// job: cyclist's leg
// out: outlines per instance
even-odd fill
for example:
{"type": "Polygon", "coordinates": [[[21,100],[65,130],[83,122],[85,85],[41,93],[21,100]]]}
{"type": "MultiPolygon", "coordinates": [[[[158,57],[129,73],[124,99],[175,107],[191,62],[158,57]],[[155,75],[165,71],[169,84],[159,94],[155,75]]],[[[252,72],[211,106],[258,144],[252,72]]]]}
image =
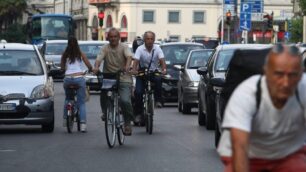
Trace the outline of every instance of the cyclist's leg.
{"type": "Polygon", "coordinates": [[[65,94],[65,98],[63,112],[63,118],[66,119],[67,115],[67,111],[66,106],[68,102],[67,95],[67,89],[65,88],[67,85],[72,83],[72,80],[69,78],[64,78],[63,81],[63,85],[65,94]]]}
{"type": "Polygon", "coordinates": [[[143,98],[144,86],[143,79],[140,77],[136,77],[136,83],[135,94],[134,92],[135,96],[135,107],[138,107],[133,110],[135,110],[135,114],[138,115],[144,115],[142,114],[143,110],[143,98]]]}
{"type": "Polygon", "coordinates": [[[85,94],[86,88],[86,82],[84,78],[74,78],[75,82],[79,85],[79,88],[77,92],[77,104],[79,109],[80,121],[82,123],[86,123],[86,108],[85,104],[86,92],[85,94]]]}
{"type": "Polygon", "coordinates": [[[156,102],[158,102],[162,103],[162,97],[161,99],[162,92],[161,94],[162,90],[162,80],[161,76],[154,76],[153,79],[154,85],[155,83],[154,94],[154,98],[156,102]]]}
{"type": "Polygon", "coordinates": [[[100,104],[102,111],[103,114],[106,115],[107,103],[108,99],[107,96],[107,92],[103,91],[100,93],[100,104]]]}
{"type": "Polygon", "coordinates": [[[123,114],[125,123],[129,123],[134,119],[132,106],[131,99],[131,83],[120,83],[119,93],[120,97],[119,103],[123,114]]]}

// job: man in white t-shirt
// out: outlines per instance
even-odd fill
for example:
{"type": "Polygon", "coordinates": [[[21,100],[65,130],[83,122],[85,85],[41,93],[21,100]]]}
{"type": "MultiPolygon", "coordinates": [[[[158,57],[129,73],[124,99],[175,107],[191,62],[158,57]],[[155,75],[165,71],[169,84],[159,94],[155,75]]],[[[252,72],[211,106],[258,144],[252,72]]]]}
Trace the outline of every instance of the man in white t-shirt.
{"type": "Polygon", "coordinates": [[[305,111],[306,103],[306,95],[304,91],[306,87],[306,77],[303,73],[303,66],[301,56],[298,49],[293,46],[284,46],[280,44],[273,47],[267,58],[264,68],[264,74],[262,77],[258,76],[254,76],[248,79],[238,86],[232,95],[227,105],[222,126],[224,128],[219,145],[218,151],[225,166],[225,172],[297,172],[301,172],[306,171],[306,157],[304,143],[306,139],[306,115],[305,111]],[[256,100],[256,96],[259,87],[260,89],[260,101],[256,100]],[[257,102],[259,106],[256,106],[257,102]],[[258,83],[260,84],[257,88],[258,83]]]}
{"type": "MultiPolygon", "coordinates": [[[[148,31],[144,33],[144,44],[138,47],[136,51],[134,59],[135,59],[134,67],[134,71],[143,70],[143,68],[147,68],[151,71],[159,70],[159,68],[161,68],[161,72],[162,74],[166,74],[166,64],[164,59],[164,55],[160,47],[154,44],[155,40],[155,33],[151,31],[148,31]]],[[[136,78],[135,99],[135,103],[137,108],[135,108],[136,112],[135,112],[137,115],[135,121],[137,123],[141,123],[143,116],[142,112],[143,102],[144,82],[143,78],[138,76],[136,78]]],[[[161,77],[159,76],[152,75],[150,79],[155,83],[154,92],[154,97],[157,107],[161,107],[161,102],[162,102],[161,98],[162,84],[161,77]]]]}

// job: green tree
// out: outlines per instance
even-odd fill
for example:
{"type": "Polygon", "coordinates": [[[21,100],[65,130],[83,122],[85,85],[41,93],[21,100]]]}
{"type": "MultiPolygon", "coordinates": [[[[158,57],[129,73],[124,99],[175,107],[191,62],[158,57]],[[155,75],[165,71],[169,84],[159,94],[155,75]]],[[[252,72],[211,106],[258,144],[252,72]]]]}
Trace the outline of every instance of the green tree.
{"type": "Polygon", "coordinates": [[[27,5],[26,0],[0,0],[0,33],[3,31],[2,28],[5,30],[8,29],[9,25],[10,25],[16,22],[18,18],[22,16],[23,12],[27,7],[27,5]]]}
{"type": "Polygon", "coordinates": [[[290,42],[302,42],[303,40],[303,19],[300,17],[297,18],[292,20],[291,19],[292,25],[292,26],[290,30],[291,34],[290,42]]]}
{"type": "Polygon", "coordinates": [[[302,14],[305,15],[306,13],[306,0],[300,0],[299,3],[299,5],[301,9],[302,14]]]}
{"type": "Polygon", "coordinates": [[[13,42],[26,43],[26,27],[27,26],[23,25],[17,23],[16,23],[9,25],[9,26],[6,31],[5,31],[1,34],[0,35],[0,39],[4,39],[8,42],[13,42]]]}

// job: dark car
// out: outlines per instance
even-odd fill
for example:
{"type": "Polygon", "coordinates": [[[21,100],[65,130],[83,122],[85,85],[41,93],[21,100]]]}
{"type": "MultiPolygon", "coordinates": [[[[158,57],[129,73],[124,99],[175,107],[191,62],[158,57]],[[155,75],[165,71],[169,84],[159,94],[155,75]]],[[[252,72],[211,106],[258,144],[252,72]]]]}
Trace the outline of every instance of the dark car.
{"type": "Polygon", "coordinates": [[[174,66],[180,70],[180,72],[178,84],[178,108],[179,112],[184,112],[182,113],[186,114],[191,112],[191,108],[196,107],[198,107],[198,85],[200,78],[200,77],[197,73],[197,68],[205,66],[213,50],[211,49],[205,49],[201,50],[194,50],[190,51],[188,58],[186,62],[183,66],[179,65],[174,66]]]}
{"type": "Polygon", "coordinates": [[[190,51],[193,50],[200,49],[204,49],[205,47],[201,44],[197,43],[177,42],[175,43],[166,43],[160,46],[163,51],[165,57],[165,61],[167,66],[167,71],[168,77],[164,77],[162,87],[162,95],[163,103],[168,102],[176,102],[178,101],[177,90],[177,84],[179,76],[179,70],[175,69],[173,65],[184,65],[188,57],[190,51]]]}
{"type": "Polygon", "coordinates": [[[235,50],[240,49],[258,49],[267,47],[269,45],[255,44],[232,44],[230,45],[219,45],[215,50],[209,60],[207,66],[198,68],[197,72],[201,75],[201,77],[198,88],[199,103],[198,104],[198,121],[199,125],[206,125],[207,130],[211,130],[215,129],[216,123],[216,111],[215,98],[216,92],[214,91],[215,87],[212,85],[211,80],[217,78],[224,78],[228,68],[228,65],[233,55],[235,50]]]}
{"type": "Polygon", "coordinates": [[[224,112],[226,105],[232,93],[237,86],[244,80],[253,75],[258,74],[262,74],[266,56],[270,50],[270,46],[268,45],[264,47],[254,47],[250,49],[244,49],[236,50],[231,60],[228,68],[227,73],[224,78],[211,78],[211,82],[214,88],[216,95],[215,99],[216,109],[216,115],[215,146],[217,146],[221,135],[222,130],[221,128],[221,124],[223,120],[224,112]]]}

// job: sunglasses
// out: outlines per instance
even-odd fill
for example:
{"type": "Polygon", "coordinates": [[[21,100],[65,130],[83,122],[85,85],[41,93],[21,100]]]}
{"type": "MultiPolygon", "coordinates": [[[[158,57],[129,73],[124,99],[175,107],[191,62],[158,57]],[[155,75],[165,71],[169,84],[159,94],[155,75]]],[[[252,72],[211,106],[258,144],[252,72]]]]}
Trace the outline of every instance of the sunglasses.
{"type": "Polygon", "coordinates": [[[274,53],[280,54],[280,53],[284,52],[286,46],[288,48],[289,54],[293,55],[294,56],[300,56],[301,54],[301,53],[298,47],[297,47],[293,45],[288,45],[288,46],[281,44],[277,44],[273,46],[272,51],[274,53]]]}

